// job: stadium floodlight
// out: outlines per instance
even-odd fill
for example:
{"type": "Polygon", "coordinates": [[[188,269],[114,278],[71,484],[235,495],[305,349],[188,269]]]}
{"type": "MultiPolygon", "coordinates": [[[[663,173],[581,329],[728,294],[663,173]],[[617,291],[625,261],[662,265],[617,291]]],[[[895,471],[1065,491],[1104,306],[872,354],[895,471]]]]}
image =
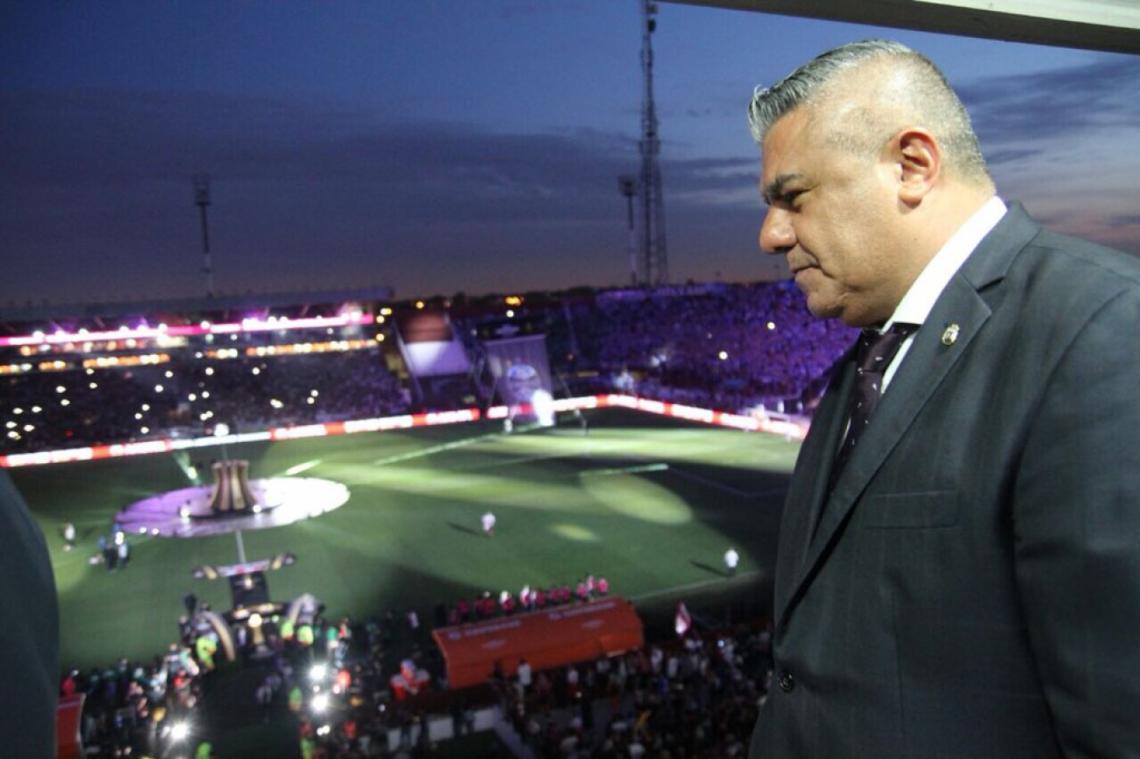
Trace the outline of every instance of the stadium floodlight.
{"type": "Polygon", "coordinates": [[[184,740],[189,736],[190,728],[188,721],[180,721],[174,723],[170,728],[170,734],[169,734],[171,742],[180,742],[184,740]]]}

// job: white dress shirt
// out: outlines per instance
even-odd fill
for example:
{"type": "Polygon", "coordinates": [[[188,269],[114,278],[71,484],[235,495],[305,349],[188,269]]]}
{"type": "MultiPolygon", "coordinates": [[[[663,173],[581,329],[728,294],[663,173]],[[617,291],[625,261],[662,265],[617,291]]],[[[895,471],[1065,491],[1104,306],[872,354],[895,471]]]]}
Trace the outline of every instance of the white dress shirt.
{"type": "MultiPolygon", "coordinates": [[[[1006,205],[995,195],[976,211],[951,237],[927,264],[905,294],[891,316],[879,332],[886,332],[897,322],[922,325],[950,280],[985,236],[997,225],[1006,212],[1006,205]]],[[[913,342],[915,333],[911,333],[903,342],[884,374],[881,388],[884,394],[913,342]]]]}

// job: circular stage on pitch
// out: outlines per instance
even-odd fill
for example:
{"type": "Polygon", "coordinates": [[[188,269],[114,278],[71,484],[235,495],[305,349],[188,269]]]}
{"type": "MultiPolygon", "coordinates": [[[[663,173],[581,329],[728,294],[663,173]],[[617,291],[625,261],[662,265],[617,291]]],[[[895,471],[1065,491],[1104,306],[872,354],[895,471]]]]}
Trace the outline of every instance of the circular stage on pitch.
{"type": "Polygon", "coordinates": [[[324,514],[340,507],[349,499],[349,490],[343,483],[318,478],[280,477],[248,481],[249,489],[260,507],[258,512],[223,515],[212,514],[210,507],[213,486],[199,486],[170,491],[135,502],[117,514],[116,519],[126,533],[178,538],[191,538],[282,526],[324,514]]]}

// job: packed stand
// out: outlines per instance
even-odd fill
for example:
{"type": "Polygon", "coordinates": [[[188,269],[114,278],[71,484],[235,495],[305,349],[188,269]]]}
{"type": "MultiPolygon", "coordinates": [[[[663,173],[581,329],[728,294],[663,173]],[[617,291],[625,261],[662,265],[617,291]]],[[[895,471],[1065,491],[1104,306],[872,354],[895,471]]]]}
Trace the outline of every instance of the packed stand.
{"type": "MultiPolygon", "coordinates": [[[[611,290],[588,295],[576,294],[559,301],[534,302],[509,309],[511,320],[522,334],[541,330],[546,334],[556,394],[618,392],[736,412],[747,412],[762,406],[768,411],[795,412],[808,411],[824,389],[830,368],[854,340],[856,332],[838,322],[811,318],[801,292],[790,282],[745,285],[709,284],[651,290],[611,290]]],[[[462,331],[474,350],[477,337],[502,328],[506,307],[482,315],[474,314],[462,318],[462,331]]]]}
{"type": "Polygon", "coordinates": [[[638,395],[734,411],[762,405],[769,409],[799,410],[819,392],[819,381],[853,340],[855,332],[839,323],[811,319],[801,293],[787,282],[749,286],[707,286],[697,293],[682,295],[622,291],[598,297],[595,308],[576,320],[576,336],[588,366],[638,395]]]}
{"type": "Polygon", "coordinates": [[[476,708],[497,707],[501,726],[539,757],[663,757],[679,759],[744,756],[750,732],[765,693],[771,662],[770,633],[757,626],[701,633],[691,629],[683,639],[654,643],[626,654],[544,670],[534,669],[524,660],[509,678],[497,670],[486,687],[448,691],[445,665],[415,611],[389,612],[363,620],[326,620],[315,598],[292,618],[283,614],[266,621],[257,635],[237,633],[238,663],[230,666],[229,682],[240,682],[243,690],[226,694],[210,682],[226,664],[216,631],[208,619],[209,607],[187,593],[177,641],[149,664],[121,661],[109,668],[67,672],[61,683],[61,694],[87,693],[80,733],[88,756],[160,756],[181,748],[210,756],[210,716],[221,709],[246,721],[288,720],[301,755],[340,759],[389,755],[404,756],[429,755],[435,747],[428,737],[428,721],[451,718],[454,738],[473,733],[476,708]],[[233,678],[234,667],[256,677],[233,678]],[[223,708],[209,699],[229,699],[223,708]]]}
{"type": "Polygon", "coordinates": [[[7,425],[0,449],[5,454],[174,437],[196,437],[210,434],[223,422],[234,432],[253,431],[267,428],[407,413],[409,398],[397,377],[388,369],[378,348],[339,353],[274,356],[244,356],[212,360],[199,351],[173,352],[169,361],[158,365],[81,369],[59,372],[36,372],[0,378],[0,419],[7,425]]]}
{"type": "Polygon", "coordinates": [[[749,738],[765,694],[770,666],[770,634],[765,630],[741,628],[702,634],[691,631],[683,640],[650,645],[624,655],[581,663],[546,672],[534,672],[524,661],[516,675],[499,682],[503,713],[508,716],[517,735],[537,756],[565,759],[592,757],[656,757],[667,759],[745,757],[749,738]]]}

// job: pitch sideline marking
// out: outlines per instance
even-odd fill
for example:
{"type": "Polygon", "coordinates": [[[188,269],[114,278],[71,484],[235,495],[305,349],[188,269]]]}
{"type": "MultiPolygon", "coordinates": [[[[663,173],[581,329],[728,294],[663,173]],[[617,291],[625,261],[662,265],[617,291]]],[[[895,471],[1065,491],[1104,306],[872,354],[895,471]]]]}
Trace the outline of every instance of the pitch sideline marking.
{"type": "Polygon", "coordinates": [[[762,579],[768,574],[762,569],[739,572],[731,578],[722,578],[703,580],[692,583],[672,587],[634,596],[626,597],[633,602],[642,602],[660,596],[664,596],[681,592],[687,592],[705,588],[756,576],[762,579]]]}
{"type": "Polygon", "coordinates": [[[670,471],[713,488],[717,488],[738,496],[748,498],[760,496],[770,492],[774,492],[775,489],[767,489],[755,491],[749,491],[733,487],[699,475],[684,470],[675,466],[670,468],[670,471]]]}
{"type": "Polygon", "coordinates": [[[382,466],[425,457],[438,453],[463,447],[496,437],[501,433],[495,432],[429,447],[387,457],[372,461],[373,465],[382,466]]]}

